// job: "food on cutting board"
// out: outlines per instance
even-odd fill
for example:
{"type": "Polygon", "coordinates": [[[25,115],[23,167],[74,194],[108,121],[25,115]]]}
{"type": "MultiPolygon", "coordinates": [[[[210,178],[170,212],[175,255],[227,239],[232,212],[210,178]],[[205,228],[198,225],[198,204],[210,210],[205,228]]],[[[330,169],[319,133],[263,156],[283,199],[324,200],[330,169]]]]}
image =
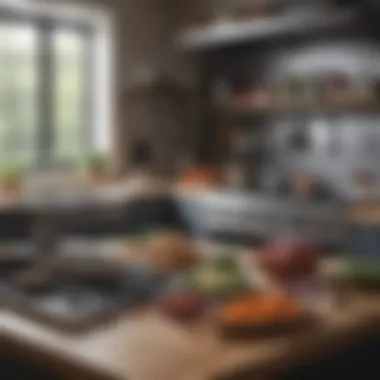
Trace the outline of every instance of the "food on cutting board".
{"type": "Polygon", "coordinates": [[[210,167],[196,167],[190,169],[182,174],[179,185],[183,188],[205,188],[217,186],[221,185],[223,182],[223,176],[221,171],[216,168],[210,167]]]}
{"type": "Polygon", "coordinates": [[[365,289],[380,290],[380,262],[378,261],[373,262],[369,261],[352,260],[345,263],[335,275],[336,278],[340,280],[347,285],[350,285],[359,288],[365,289]]]}
{"type": "Polygon", "coordinates": [[[228,258],[224,257],[216,260],[207,262],[200,266],[190,271],[187,275],[187,287],[195,291],[223,297],[227,297],[240,292],[246,292],[250,290],[247,282],[240,270],[236,262],[233,258],[228,258]]]}
{"type": "Polygon", "coordinates": [[[268,245],[261,253],[258,259],[259,265],[274,281],[285,282],[312,275],[316,272],[317,268],[319,252],[315,247],[301,240],[293,239],[283,239],[268,245]]]}
{"type": "Polygon", "coordinates": [[[201,316],[205,311],[207,307],[208,303],[207,299],[203,296],[199,294],[195,293],[179,293],[177,294],[173,294],[168,296],[163,299],[160,305],[162,310],[168,315],[176,319],[192,319],[201,316]]]}
{"type": "Polygon", "coordinates": [[[195,246],[189,238],[180,233],[171,232],[169,233],[161,234],[154,237],[147,243],[143,250],[143,255],[147,262],[158,269],[169,270],[182,270],[187,269],[199,263],[200,256],[195,246]]]}
{"type": "Polygon", "coordinates": [[[224,307],[220,311],[217,319],[218,325],[224,333],[265,332],[267,328],[275,330],[276,327],[289,327],[299,323],[306,318],[306,314],[295,300],[276,293],[270,294],[253,294],[241,297],[231,301],[224,307]]]}

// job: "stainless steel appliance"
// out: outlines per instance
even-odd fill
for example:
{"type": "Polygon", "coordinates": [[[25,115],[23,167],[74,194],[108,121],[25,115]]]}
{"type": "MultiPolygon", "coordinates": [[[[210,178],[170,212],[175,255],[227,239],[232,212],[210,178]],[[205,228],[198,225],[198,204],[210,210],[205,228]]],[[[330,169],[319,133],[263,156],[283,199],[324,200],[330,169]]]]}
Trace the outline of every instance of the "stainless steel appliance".
{"type": "Polygon", "coordinates": [[[244,193],[240,191],[206,191],[193,194],[187,194],[178,196],[177,200],[184,218],[189,225],[193,233],[206,239],[218,235],[232,236],[245,241],[256,238],[265,241],[284,236],[296,235],[321,246],[328,247],[339,247],[343,242],[344,235],[342,206],[336,203],[317,203],[302,202],[292,199],[248,192],[244,193]]]}

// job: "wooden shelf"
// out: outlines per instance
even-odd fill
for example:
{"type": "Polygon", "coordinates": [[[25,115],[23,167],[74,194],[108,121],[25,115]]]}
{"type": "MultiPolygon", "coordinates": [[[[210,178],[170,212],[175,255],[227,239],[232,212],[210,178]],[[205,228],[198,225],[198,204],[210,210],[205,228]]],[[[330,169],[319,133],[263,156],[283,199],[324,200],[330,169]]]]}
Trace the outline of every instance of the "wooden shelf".
{"type": "Polygon", "coordinates": [[[180,33],[177,37],[177,42],[182,48],[189,49],[203,49],[237,44],[249,41],[257,41],[265,39],[303,34],[311,32],[315,30],[322,30],[349,25],[355,20],[355,13],[351,10],[343,10],[339,12],[311,12],[302,16],[302,18],[297,14],[293,14],[277,17],[272,17],[259,20],[239,21],[223,21],[197,28],[191,28],[180,33]]]}
{"type": "Polygon", "coordinates": [[[218,107],[219,111],[238,116],[253,116],[255,115],[262,116],[296,114],[348,114],[356,113],[375,114],[380,114],[380,103],[364,104],[353,103],[351,104],[321,105],[305,105],[285,107],[268,107],[234,106],[234,105],[222,107],[218,107]]]}

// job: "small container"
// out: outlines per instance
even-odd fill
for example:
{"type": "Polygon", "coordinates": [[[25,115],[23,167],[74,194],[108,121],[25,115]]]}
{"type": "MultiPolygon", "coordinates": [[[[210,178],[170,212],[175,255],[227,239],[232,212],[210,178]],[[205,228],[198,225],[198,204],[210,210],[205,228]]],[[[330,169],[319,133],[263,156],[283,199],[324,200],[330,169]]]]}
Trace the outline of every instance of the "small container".
{"type": "Polygon", "coordinates": [[[349,209],[346,216],[347,222],[347,235],[346,239],[347,251],[353,259],[378,261],[380,266],[380,202],[362,202],[352,205],[349,209]]]}
{"type": "Polygon", "coordinates": [[[375,78],[377,79],[373,80],[372,87],[373,85],[373,92],[374,100],[377,105],[379,105],[380,101],[380,80],[379,78],[375,78]]]}
{"type": "Polygon", "coordinates": [[[274,107],[280,110],[285,109],[285,110],[292,109],[298,109],[305,105],[305,103],[309,101],[309,91],[310,87],[303,79],[296,77],[289,78],[284,78],[278,81],[274,88],[273,101],[274,107]]]}
{"type": "Polygon", "coordinates": [[[368,78],[358,78],[353,85],[353,90],[352,99],[351,101],[359,104],[364,106],[368,106],[368,107],[374,104],[376,100],[376,95],[372,83],[371,85],[371,80],[368,78]]]}
{"type": "Polygon", "coordinates": [[[238,188],[244,188],[247,182],[247,175],[246,170],[243,166],[242,164],[236,163],[235,164],[231,164],[227,167],[226,172],[226,181],[229,187],[238,188]]]}
{"type": "Polygon", "coordinates": [[[325,106],[332,107],[348,104],[352,95],[355,91],[354,87],[351,80],[347,76],[345,73],[337,72],[335,73],[331,73],[323,78],[320,79],[320,99],[321,103],[325,106]]]}
{"type": "Polygon", "coordinates": [[[380,265],[380,223],[378,224],[350,224],[347,230],[347,247],[349,252],[353,257],[361,259],[365,258],[370,259],[374,259],[378,260],[380,265]]]}
{"type": "Polygon", "coordinates": [[[218,79],[215,83],[213,87],[213,102],[218,106],[225,105],[228,101],[229,100],[231,95],[230,92],[230,87],[227,81],[222,79],[218,79]]]}

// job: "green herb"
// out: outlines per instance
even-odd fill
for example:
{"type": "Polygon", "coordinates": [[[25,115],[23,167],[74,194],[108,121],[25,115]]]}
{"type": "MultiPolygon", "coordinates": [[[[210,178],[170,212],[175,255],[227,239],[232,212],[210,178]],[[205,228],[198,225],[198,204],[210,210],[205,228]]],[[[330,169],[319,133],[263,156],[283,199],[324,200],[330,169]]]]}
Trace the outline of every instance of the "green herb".
{"type": "Polygon", "coordinates": [[[247,289],[248,285],[238,269],[234,266],[223,266],[221,267],[215,263],[202,266],[190,271],[187,278],[188,286],[191,290],[212,293],[228,293],[247,289]]]}
{"type": "Polygon", "coordinates": [[[21,165],[14,164],[10,164],[0,168],[0,181],[5,184],[19,184],[23,176],[24,172],[24,170],[21,165]]]}
{"type": "Polygon", "coordinates": [[[98,173],[107,171],[108,166],[108,161],[106,155],[105,155],[101,153],[92,153],[87,156],[86,161],[86,167],[92,172],[98,173]]]}

